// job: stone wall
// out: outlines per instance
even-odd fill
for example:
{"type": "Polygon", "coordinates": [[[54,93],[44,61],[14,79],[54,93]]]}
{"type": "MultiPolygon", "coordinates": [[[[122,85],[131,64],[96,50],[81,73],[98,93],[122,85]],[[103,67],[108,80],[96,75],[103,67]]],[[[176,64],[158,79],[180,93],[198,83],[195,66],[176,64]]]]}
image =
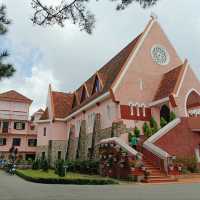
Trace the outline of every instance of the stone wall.
{"type": "Polygon", "coordinates": [[[37,158],[41,158],[42,156],[42,152],[46,152],[45,153],[46,158],[48,158],[48,146],[46,145],[42,145],[44,146],[37,146],[37,151],[36,156],[37,158]]]}
{"type": "Polygon", "coordinates": [[[66,141],[59,140],[55,141],[56,140],[50,140],[48,146],[38,146],[37,149],[37,158],[41,158],[42,157],[42,153],[45,152],[45,156],[48,160],[49,163],[51,167],[53,167],[55,163],[58,158],[58,153],[60,150],[61,154],[61,159],[65,159],[66,149],[66,141]]]}
{"type": "Polygon", "coordinates": [[[122,134],[126,132],[126,127],[123,123],[122,121],[117,122],[113,122],[112,126],[104,129],[101,129],[101,116],[98,112],[95,117],[94,124],[93,132],[91,133],[87,133],[86,130],[86,121],[84,120],[82,121],[80,131],[79,138],[77,139],[73,136],[74,126],[70,132],[68,147],[67,159],[72,160],[78,159],[82,160],[93,159],[98,158],[98,146],[97,144],[103,139],[114,137],[118,137],[122,134]]]}
{"type": "Polygon", "coordinates": [[[52,144],[48,146],[52,146],[51,147],[49,150],[49,155],[50,165],[53,166],[54,166],[55,162],[58,160],[58,152],[61,152],[61,157],[59,158],[64,159],[65,159],[66,149],[66,141],[58,140],[52,140],[48,142],[52,144]]]}

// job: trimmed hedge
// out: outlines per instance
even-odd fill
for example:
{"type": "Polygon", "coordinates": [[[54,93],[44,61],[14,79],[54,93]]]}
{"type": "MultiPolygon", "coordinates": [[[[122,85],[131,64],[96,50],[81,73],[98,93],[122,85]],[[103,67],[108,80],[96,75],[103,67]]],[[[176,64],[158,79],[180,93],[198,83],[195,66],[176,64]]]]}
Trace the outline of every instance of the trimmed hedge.
{"type": "Polygon", "coordinates": [[[76,172],[80,173],[94,175],[95,173],[95,175],[99,174],[99,161],[97,160],[86,160],[82,161],[80,160],[76,160],[74,161],[65,161],[65,165],[67,166],[67,171],[70,172],[76,172]]]}
{"type": "Polygon", "coordinates": [[[32,182],[38,183],[49,184],[69,184],[86,185],[103,185],[114,184],[118,184],[118,182],[110,179],[89,179],[85,178],[83,179],[79,178],[73,179],[51,178],[34,178],[26,175],[18,171],[16,171],[16,175],[17,175],[25,180],[32,182]]]}

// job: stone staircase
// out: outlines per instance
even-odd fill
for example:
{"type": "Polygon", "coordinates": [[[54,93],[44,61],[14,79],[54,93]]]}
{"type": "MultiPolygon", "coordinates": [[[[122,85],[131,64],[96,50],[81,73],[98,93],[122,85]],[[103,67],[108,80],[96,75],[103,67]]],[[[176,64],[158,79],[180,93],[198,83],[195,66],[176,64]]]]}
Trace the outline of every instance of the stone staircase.
{"type": "Polygon", "coordinates": [[[173,177],[169,176],[168,176],[164,173],[157,167],[154,166],[151,161],[145,158],[144,157],[143,163],[144,161],[144,165],[147,170],[150,174],[148,178],[145,182],[148,183],[160,183],[171,182],[175,182],[178,180],[173,177]]]}

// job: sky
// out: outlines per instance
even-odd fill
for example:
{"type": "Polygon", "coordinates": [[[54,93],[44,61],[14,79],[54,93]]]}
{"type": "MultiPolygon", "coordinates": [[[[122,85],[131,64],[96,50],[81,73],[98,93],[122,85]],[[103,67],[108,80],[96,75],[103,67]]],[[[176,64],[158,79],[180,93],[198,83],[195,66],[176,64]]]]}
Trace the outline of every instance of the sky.
{"type": "MultiPolygon", "coordinates": [[[[194,0],[162,0],[158,1],[157,5],[149,9],[142,9],[138,4],[134,3],[123,11],[115,11],[116,4],[107,0],[96,1],[92,0],[89,5],[90,9],[96,16],[96,26],[92,36],[80,31],[78,27],[68,23],[62,28],[57,26],[49,27],[40,27],[32,24],[30,19],[33,14],[33,11],[30,5],[30,0],[22,0],[18,1],[10,0],[0,0],[0,1],[7,5],[9,18],[12,20],[12,24],[9,28],[9,33],[4,37],[0,37],[0,49],[7,48],[10,54],[9,62],[13,63],[17,71],[13,78],[1,80],[0,87],[0,92],[14,89],[32,99],[33,103],[30,110],[31,114],[39,108],[44,108],[46,104],[46,100],[48,89],[48,85],[51,83],[53,89],[66,92],[74,91],[78,87],[110,59],[138,35],[144,28],[148,22],[152,12],[158,16],[158,20],[170,40],[175,47],[179,55],[183,59],[188,58],[191,65],[194,70],[200,79],[200,61],[198,56],[200,49],[200,17],[199,13],[200,1],[194,0]]],[[[53,0],[44,0],[50,2],[53,0]]]]}

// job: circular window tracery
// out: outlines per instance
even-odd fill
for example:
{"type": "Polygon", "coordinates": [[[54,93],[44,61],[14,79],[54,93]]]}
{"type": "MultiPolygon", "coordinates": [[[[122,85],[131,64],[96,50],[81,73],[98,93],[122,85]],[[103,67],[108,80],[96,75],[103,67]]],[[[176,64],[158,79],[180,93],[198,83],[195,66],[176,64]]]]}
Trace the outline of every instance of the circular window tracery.
{"type": "Polygon", "coordinates": [[[169,64],[170,59],[169,54],[165,48],[160,45],[154,45],[151,50],[151,54],[152,58],[156,64],[162,65],[166,65],[169,64]]]}

